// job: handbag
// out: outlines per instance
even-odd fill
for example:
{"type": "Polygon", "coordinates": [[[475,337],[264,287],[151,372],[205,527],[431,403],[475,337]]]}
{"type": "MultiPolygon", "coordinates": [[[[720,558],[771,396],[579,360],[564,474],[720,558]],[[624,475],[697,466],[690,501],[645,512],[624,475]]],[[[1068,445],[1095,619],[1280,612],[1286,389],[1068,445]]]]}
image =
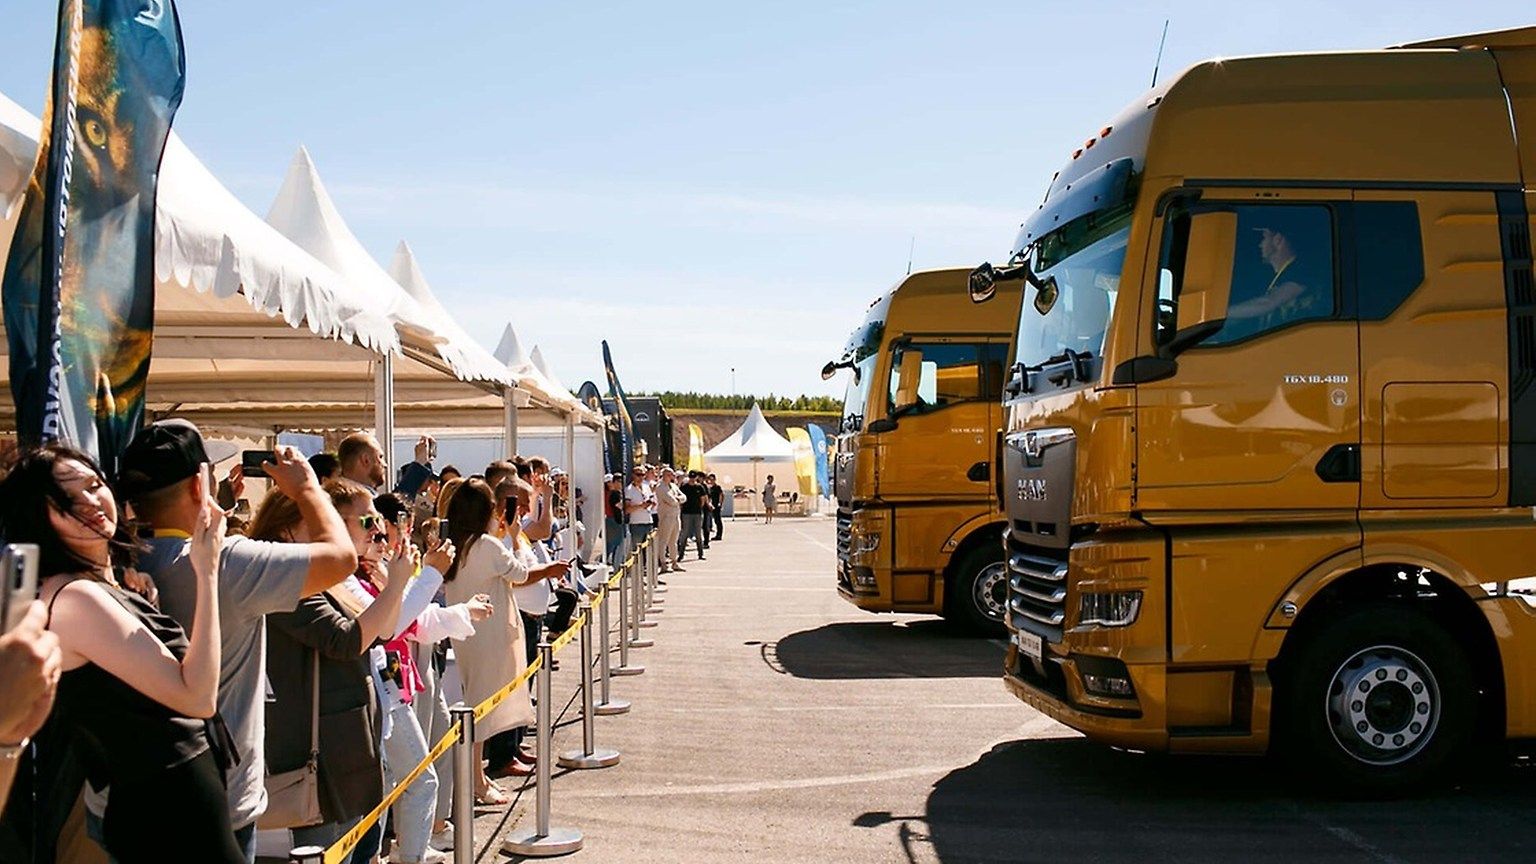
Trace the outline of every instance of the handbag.
{"type": "Polygon", "coordinates": [[[264,780],[268,797],[268,807],[258,820],[257,827],[262,830],[304,827],[320,824],[323,820],[319,799],[318,767],[319,747],[319,651],[313,651],[310,732],[310,749],[308,761],[298,769],[267,775],[264,780]]]}

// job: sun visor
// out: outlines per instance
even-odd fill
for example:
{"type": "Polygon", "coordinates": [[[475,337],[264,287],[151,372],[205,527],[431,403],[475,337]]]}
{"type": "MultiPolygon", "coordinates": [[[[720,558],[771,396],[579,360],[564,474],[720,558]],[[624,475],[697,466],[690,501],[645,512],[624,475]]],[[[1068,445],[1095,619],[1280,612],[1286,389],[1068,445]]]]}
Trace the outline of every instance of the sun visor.
{"type": "Polygon", "coordinates": [[[1126,157],[1109,162],[1067,185],[1024,222],[1014,243],[1012,252],[1015,256],[1046,234],[1092,213],[1112,209],[1126,202],[1132,191],[1133,159],[1126,157]]]}

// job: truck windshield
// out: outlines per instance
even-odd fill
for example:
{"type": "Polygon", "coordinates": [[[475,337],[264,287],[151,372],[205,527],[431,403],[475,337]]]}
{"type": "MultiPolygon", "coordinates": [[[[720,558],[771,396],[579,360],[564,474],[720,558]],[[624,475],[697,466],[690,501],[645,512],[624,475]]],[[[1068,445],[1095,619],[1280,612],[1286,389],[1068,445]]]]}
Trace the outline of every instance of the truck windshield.
{"type": "Polygon", "coordinates": [[[878,355],[870,355],[858,361],[850,372],[844,402],[844,410],[840,432],[854,432],[862,430],[869,391],[878,355]]]}
{"type": "Polygon", "coordinates": [[[841,432],[859,432],[863,427],[868,394],[884,334],[884,320],[891,299],[888,294],[873,303],[863,322],[850,336],[845,346],[841,363],[852,363],[845,395],[841,432]]]}
{"type": "Polygon", "coordinates": [[[1037,307],[1035,290],[1024,290],[1015,354],[1016,363],[1029,367],[1065,359],[1067,350],[1096,357],[1101,355],[1120,281],[1130,227],[1129,212],[1096,225],[1069,226],[1042,239],[1034,251],[1037,278],[1044,281],[1054,279],[1059,294],[1043,314],[1037,307]]]}

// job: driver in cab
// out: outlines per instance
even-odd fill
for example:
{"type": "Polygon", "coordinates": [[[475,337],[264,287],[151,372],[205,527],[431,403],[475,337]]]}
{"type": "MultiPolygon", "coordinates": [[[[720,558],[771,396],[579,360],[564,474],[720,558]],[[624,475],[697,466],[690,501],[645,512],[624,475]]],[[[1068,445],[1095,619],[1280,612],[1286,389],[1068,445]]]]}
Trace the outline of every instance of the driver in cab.
{"type": "Polygon", "coordinates": [[[1257,227],[1259,256],[1273,273],[1263,293],[1230,305],[1227,316],[1229,326],[1240,323],[1243,330],[1250,333],[1265,332],[1294,321],[1317,316],[1326,312],[1325,304],[1320,302],[1315,280],[1303,274],[1302,263],[1289,234],[1276,227],[1257,227]]]}

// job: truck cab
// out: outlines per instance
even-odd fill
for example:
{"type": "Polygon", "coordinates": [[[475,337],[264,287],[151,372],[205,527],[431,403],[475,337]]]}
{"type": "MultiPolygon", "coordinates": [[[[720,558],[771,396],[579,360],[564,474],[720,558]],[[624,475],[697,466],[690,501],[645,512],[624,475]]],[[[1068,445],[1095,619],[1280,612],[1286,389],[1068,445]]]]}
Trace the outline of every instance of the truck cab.
{"type": "Polygon", "coordinates": [[[1380,50],[1222,59],[1199,63],[1140,98],[1089,136],[1052,180],[1045,201],[1023,224],[1006,265],[972,272],[972,299],[984,303],[999,285],[1024,283],[1007,395],[1001,493],[1009,517],[1006,686],[1021,699],[1090,736],[1122,747],[1190,752],[1285,752],[1287,764],[1335,783],[1375,792],[1399,792],[1443,778],[1480,742],[1536,737],[1536,584],[1531,563],[1536,534],[1536,295],[1531,260],[1532,169],[1536,169],[1536,27],[1380,50]]]}
{"type": "Polygon", "coordinates": [[[1001,633],[1006,598],[995,460],[1002,419],[1001,390],[1011,338],[1013,310],[966,303],[968,270],[948,269],[913,273],[871,305],[840,356],[822,371],[829,376],[845,368],[848,379],[832,480],[837,501],[837,587],[841,596],[866,611],[939,613],[960,625],[980,632],[1001,633]]]}

